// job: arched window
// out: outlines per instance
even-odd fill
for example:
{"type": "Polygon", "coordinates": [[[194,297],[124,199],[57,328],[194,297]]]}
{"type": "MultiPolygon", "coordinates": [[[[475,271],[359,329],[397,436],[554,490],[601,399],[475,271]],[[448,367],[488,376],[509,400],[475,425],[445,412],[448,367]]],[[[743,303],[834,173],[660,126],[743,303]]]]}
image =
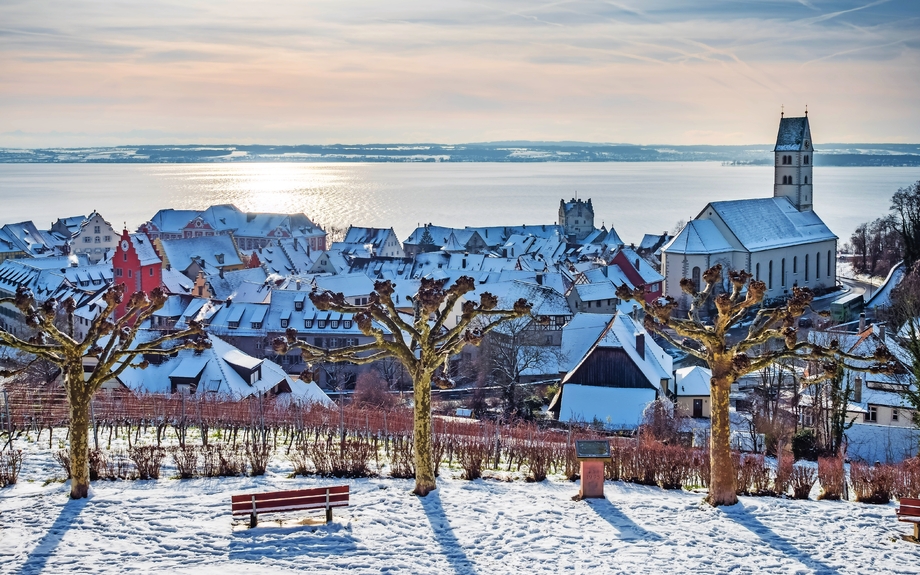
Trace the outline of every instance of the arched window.
{"type": "Polygon", "coordinates": [[[815,274],[816,280],[821,278],[820,277],[820,252],[816,252],[815,267],[815,274]]]}
{"type": "Polygon", "coordinates": [[[755,280],[760,280],[760,265],[758,262],[755,266],[755,280]]]}
{"type": "Polygon", "coordinates": [[[792,272],[793,274],[797,274],[798,273],[797,268],[797,256],[794,256],[793,259],[793,263],[792,272]]]}
{"type": "Polygon", "coordinates": [[[772,290],[773,288],[773,262],[771,259],[768,264],[768,289],[772,290]]]}
{"type": "Polygon", "coordinates": [[[832,263],[831,252],[829,249],[827,252],[827,264],[826,262],[827,270],[827,275],[829,278],[832,277],[832,263]]]}
{"type": "Polygon", "coordinates": [[[807,282],[809,281],[809,254],[805,254],[804,265],[804,281],[807,282]]]}
{"type": "Polygon", "coordinates": [[[806,155],[804,157],[804,164],[807,165],[809,164],[809,157],[810,156],[806,155]]]}
{"type": "Polygon", "coordinates": [[[700,282],[700,277],[701,271],[699,267],[694,267],[692,271],[692,281],[694,286],[697,291],[700,291],[701,287],[700,282]]]}

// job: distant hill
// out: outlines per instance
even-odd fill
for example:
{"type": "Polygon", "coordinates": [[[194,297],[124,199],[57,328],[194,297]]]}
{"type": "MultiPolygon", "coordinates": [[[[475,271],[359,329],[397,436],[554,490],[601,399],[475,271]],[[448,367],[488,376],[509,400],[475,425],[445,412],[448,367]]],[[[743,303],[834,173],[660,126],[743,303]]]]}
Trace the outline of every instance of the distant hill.
{"type": "MultiPolygon", "coordinates": [[[[201,163],[224,162],[557,162],[611,162],[717,161],[732,165],[771,165],[773,161],[772,145],[716,146],[688,146],[613,144],[574,142],[544,142],[509,141],[450,145],[439,144],[274,145],[200,145],[128,146],[85,148],[0,149],[0,163],[201,163]]],[[[819,166],[920,166],[920,144],[826,144],[817,147],[814,163],[819,166]]]]}

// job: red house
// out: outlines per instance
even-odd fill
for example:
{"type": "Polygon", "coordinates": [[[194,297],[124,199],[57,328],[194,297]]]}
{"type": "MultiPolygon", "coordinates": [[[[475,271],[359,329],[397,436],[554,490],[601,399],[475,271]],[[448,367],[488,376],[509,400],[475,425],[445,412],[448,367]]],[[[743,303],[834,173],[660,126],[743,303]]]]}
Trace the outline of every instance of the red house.
{"type": "Polygon", "coordinates": [[[133,292],[142,291],[149,294],[154,288],[162,286],[162,261],[152,241],[143,233],[130,234],[126,229],[122,234],[113,258],[114,280],[115,284],[124,284],[126,296],[123,302],[116,311],[116,315],[122,315],[126,307],[128,298],[133,292]]]}
{"type": "Polygon", "coordinates": [[[641,257],[631,248],[623,247],[616,252],[608,265],[617,265],[633,285],[645,288],[645,298],[648,303],[663,296],[662,289],[664,277],[658,272],[645,260],[641,257]]]}

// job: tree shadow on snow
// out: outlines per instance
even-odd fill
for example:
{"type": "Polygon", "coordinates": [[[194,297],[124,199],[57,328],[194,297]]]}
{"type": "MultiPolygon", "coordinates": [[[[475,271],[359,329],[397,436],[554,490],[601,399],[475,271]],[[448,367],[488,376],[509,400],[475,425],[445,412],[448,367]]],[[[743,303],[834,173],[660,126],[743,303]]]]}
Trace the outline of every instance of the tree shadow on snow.
{"type": "Polygon", "coordinates": [[[419,498],[427,518],[431,526],[434,537],[448,561],[457,575],[475,575],[476,571],[473,564],[464,552],[461,544],[456,537],[452,528],[446,517],[438,491],[434,491],[423,497],[419,498]]]}
{"type": "Polygon", "coordinates": [[[73,525],[79,515],[89,502],[88,498],[74,500],[68,498],[54,522],[29,554],[27,559],[19,571],[19,575],[35,574],[43,572],[49,559],[54,553],[68,531],[73,525]]]}
{"type": "Polygon", "coordinates": [[[647,530],[640,526],[620,511],[606,498],[583,499],[596,514],[606,521],[617,530],[620,539],[625,541],[636,540],[658,541],[662,539],[660,535],[647,530]]]}
{"type": "Polygon", "coordinates": [[[724,511],[726,516],[755,534],[766,544],[785,556],[797,561],[817,574],[834,574],[839,573],[839,569],[831,566],[804,552],[784,538],[780,536],[764,524],[740,503],[732,506],[719,508],[724,511]]]}
{"type": "Polygon", "coordinates": [[[347,527],[334,523],[313,527],[309,526],[277,527],[271,526],[271,520],[261,522],[259,527],[233,531],[229,545],[229,559],[258,561],[264,558],[280,559],[278,558],[317,555],[340,555],[353,552],[357,549],[356,541],[347,527]]]}

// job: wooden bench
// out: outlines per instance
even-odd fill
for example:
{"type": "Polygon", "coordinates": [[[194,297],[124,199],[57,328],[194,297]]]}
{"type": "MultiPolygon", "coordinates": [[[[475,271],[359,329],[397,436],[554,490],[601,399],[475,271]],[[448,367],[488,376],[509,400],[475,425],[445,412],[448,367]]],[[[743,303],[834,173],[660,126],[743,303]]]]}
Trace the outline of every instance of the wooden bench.
{"type": "Polygon", "coordinates": [[[274,492],[236,495],[231,496],[232,504],[232,515],[250,515],[250,527],[256,527],[259,513],[276,513],[289,511],[315,509],[325,509],[327,523],[332,521],[332,507],[348,507],[349,497],[349,485],[336,486],[274,492]]]}
{"type": "Polygon", "coordinates": [[[914,523],[914,538],[920,542],[920,499],[904,497],[900,499],[900,505],[896,512],[899,521],[914,523]]]}

